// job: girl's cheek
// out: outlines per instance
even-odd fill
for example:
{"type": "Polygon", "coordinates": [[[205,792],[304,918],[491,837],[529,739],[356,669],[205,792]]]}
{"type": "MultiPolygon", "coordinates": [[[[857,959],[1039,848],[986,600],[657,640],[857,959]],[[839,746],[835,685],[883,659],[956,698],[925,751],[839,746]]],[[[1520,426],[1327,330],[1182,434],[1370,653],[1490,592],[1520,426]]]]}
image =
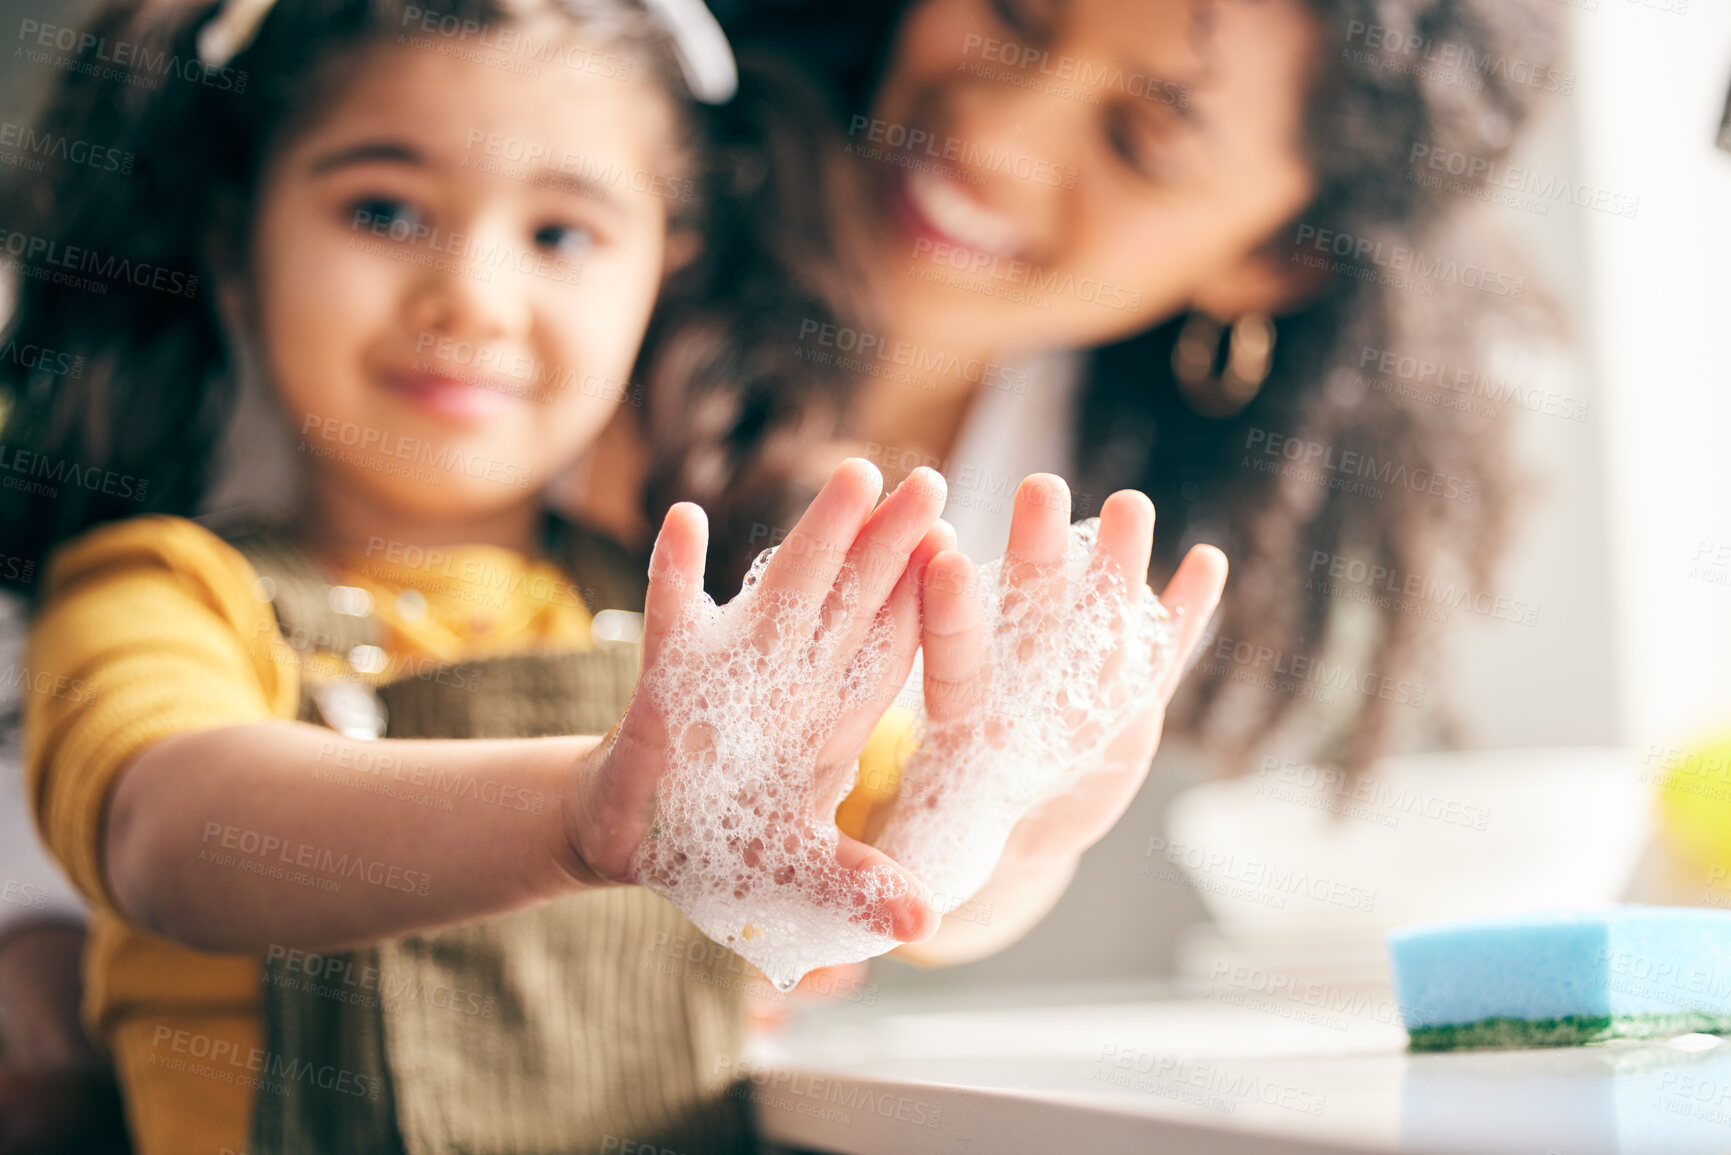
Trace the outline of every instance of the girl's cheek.
{"type": "Polygon", "coordinates": [[[312,273],[321,283],[319,287],[333,304],[371,300],[376,301],[381,290],[392,288],[403,276],[403,270],[409,267],[387,242],[374,241],[363,234],[339,227],[322,230],[317,243],[308,245],[306,250],[312,273]]]}
{"type": "Polygon", "coordinates": [[[554,336],[554,348],[549,354],[560,357],[567,367],[562,379],[569,380],[574,374],[579,384],[588,373],[619,383],[628,375],[636,357],[659,287],[659,272],[647,275],[644,270],[660,258],[641,250],[635,260],[622,260],[609,256],[584,263],[576,286],[557,286],[565,291],[551,294],[544,315],[554,336]]]}
{"type": "Polygon", "coordinates": [[[362,290],[354,284],[357,278],[370,281],[365,261],[358,259],[358,251],[348,243],[347,230],[302,211],[268,217],[258,250],[258,277],[274,300],[275,310],[290,316],[338,313],[345,299],[359,295],[362,290]]]}
{"type": "Polygon", "coordinates": [[[274,387],[294,408],[322,417],[333,416],[361,373],[360,360],[394,295],[393,278],[381,261],[347,244],[346,230],[292,218],[284,220],[260,248],[258,276],[264,290],[261,303],[274,387]]]}

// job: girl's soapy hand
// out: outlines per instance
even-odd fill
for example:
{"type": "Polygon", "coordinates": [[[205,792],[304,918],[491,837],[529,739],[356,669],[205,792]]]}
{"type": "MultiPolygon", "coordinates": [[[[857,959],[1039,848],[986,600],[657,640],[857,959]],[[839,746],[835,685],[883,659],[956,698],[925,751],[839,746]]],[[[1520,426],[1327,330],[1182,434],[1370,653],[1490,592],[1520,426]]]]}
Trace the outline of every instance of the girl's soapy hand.
{"type": "MultiPolygon", "coordinates": [[[[905,767],[897,800],[877,845],[928,885],[933,906],[951,911],[979,891],[1001,865],[1050,864],[1052,873],[1064,871],[1117,821],[1141,785],[1157,747],[1165,708],[1219,600],[1227,571],[1225,556],[1208,545],[1192,549],[1158,602],[1143,580],[1151,554],[1155,510],[1143,493],[1122,490],[1106,500],[1098,522],[1069,526],[1069,488],[1055,475],[1034,475],[1018,489],[1008,552],[1002,561],[980,569],[953,549],[936,555],[923,574],[923,718],[905,767]]],[[[1034,878],[1041,872],[1022,869],[1007,874],[1034,878]]]]}
{"type": "Polygon", "coordinates": [[[919,572],[951,539],[937,520],[945,499],[944,480],[932,470],[918,470],[875,509],[883,478],[871,464],[854,458],[839,466],[784,542],[756,563],[740,595],[719,608],[702,591],[707,524],[697,506],[675,506],[665,520],[651,560],[641,680],[624,718],[578,772],[566,801],[566,827],[576,875],[645,885],[669,898],[712,938],[739,951],[783,987],[814,966],[850,961],[931,936],[939,924],[912,880],[880,851],[840,834],[833,821],[836,807],[852,786],[859,751],[910,671],[919,640],[919,572]]]}

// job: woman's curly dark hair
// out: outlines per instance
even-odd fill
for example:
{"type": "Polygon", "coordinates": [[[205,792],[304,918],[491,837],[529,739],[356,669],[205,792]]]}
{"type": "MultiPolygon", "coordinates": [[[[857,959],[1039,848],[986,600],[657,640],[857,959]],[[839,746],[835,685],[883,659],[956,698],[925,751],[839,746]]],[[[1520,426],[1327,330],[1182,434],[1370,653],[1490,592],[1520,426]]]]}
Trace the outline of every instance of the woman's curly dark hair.
{"type": "Polygon", "coordinates": [[[1097,354],[1082,425],[1083,443],[1108,449],[1087,455],[1111,471],[1098,485],[1133,483],[1152,495],[1162,513],[1156,565],[1173,566],[1188,542],[1213,531],[1234,566],[1213,639],[1174,710],[1173,724],[1236,769],[1285,722],[1300,700],[1337,696],[1357,704],[1337,717],[1322,754],[1359,773],[1390,743],[1401,708],[1426,704],[1421,672],[1436,616],[1426,590],[1487,589],[1508,530],[1520,478],[1510,459],[1506,420],[1434,389],[1405,388],[1404,365],[1478,365],[1494,320],[1536,322],[1543,313],[1516,257],[1492,237],[1469,234],[1460,218],[1483,182],[1445,168],[1442,180],[1414,157],[1478,158],[1482,171],[1506,153],[1536,94],[1568,83],[1553,66],[1553,25],[1531,0],[1306,0],[1320,32],[1306,118],[1305,155],[1319,182],[1313,202],[1268,247],[1275,259],[1328,262],[1320,293],[1298,311],[1276,318],[1278,345],[1271,376],[1250,406],[1225,421],[1200,416],[1183,402],[1172,380],[1171,349],[1184,319],[1097,354]],[[1144,431],[1139,462],[1127,471],[1112,470],[1114,439],[1129,435],[1131,413],[1144,431]],[[1370,608],[1361,643],[1334,664],[1348,606],[1370,608]],[[1335,581],[1330,574],[1345,565],[1350,573],[1389,574],[1380,585],[1335,581]],[[1384,352],[1401,368],[1385,372],[1384,352]]]}
{"type": "MultiPolygon", "coordinates": [[[[1270,376],[1248,406],[1228,417],[1205,416],[1185,400],[1171,360],[1185,316],[1090,354],[1079,412],[1076,491],[1097,496],[1128,485],[1150,494],[1159,511],[1154,569],[1169,574],[1190,544],[1205,539],[1227,550],[1233,571],[1213,635],[1173,708],[1168,728],[1198,741],[1217,766],[1237,770],[1309,701],[1351,703],[1334,716],[1305,714],[1325,757],[1358,772],[1388,745],[1403,707],[1424,704],[1420,681],[1436,603],[1330,579],[1330,569],[1350,561],[1428,590],[1486,590],[1508,525],[1518,480],[1494,405],[1453,405],[1445,392],[1412,388],[1380,368],[1385,350],[1402,366],[1472,366],[1493,316],[1528,325],[1545,315],[1513,256],[1460,223],[1483,184],[1474,175],[1505,154],[1537,93],[1571,86],[1554,65],[1554,25],[1534,0],[1303,0],[1318,30],[1302,147],[1318,183],[1314,200],[1264,246],[1268,260],[1314,266],[1314,290],[1302,306],[1275,319],[1277,340],[1270,376]],[[1415,146],[1482,162],[1439,179],[1415,161],[1415,146]]],[[[820,6],[801,0],[738,0],[720,5],[738,40],[776,50],[826,79],[835,110],[866,110],[906,1],[820,6]]]]}

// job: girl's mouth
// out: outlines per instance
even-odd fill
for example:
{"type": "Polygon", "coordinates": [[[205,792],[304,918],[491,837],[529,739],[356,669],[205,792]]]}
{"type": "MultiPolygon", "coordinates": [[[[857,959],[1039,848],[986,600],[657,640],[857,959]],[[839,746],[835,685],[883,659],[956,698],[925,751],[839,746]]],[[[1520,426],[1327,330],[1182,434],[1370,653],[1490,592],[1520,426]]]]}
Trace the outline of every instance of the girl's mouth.
{"type": "Polygon", "coordinates": [[[518,399],[513,393],[482,380],[415,371],[386,372],[381,379],[388,389],[432,417],[455,425],[473,425],[504,412],[518,399]]]}

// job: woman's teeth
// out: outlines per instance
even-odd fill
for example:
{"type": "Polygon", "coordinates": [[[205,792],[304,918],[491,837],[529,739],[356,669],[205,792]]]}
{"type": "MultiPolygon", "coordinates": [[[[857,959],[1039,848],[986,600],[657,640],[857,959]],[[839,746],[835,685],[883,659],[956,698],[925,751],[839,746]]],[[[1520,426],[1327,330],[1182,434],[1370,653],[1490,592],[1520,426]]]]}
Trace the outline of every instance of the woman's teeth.
{"type": "Polygon", "coordinates": [[[1007,255],[1019,247],[1020,240],[1015,222],[984,207],[948,179],[925,172],[915,171],[908,174],[905,182],[906,192],[913,206],[932,225],[963,247],[993,255],[1007,255]]]}

